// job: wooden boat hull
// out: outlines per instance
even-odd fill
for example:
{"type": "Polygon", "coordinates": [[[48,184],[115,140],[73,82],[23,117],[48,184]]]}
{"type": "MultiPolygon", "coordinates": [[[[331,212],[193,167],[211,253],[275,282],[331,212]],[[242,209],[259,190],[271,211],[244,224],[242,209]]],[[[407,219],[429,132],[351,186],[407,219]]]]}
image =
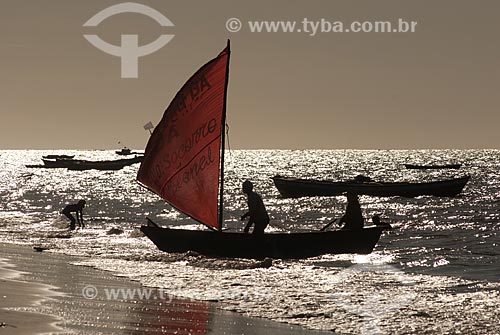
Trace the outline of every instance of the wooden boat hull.
{"type": "Polygon", "coordinates": [[[47,156],[42,156],[43,159],[73,159],[74,157],[74,155],[45,155],[47,156]]]}
{"type": "Polygon", "coordinates": [[[425,195],[452,197],[458,195],[463,189],[471,176],[466,176],[459,178],[435,182],[417,183],[381,183],[367,182],[363,183],[323,181],[277,176],[273,178],[275,185],[283,197],[329,196],[337,196],[347,192],[351,192],[360,195],[366,195],[384,197],[394,196],[413,197],[425,195]]]}
{"type": "Polygon", "coordinates": [[[107,161],[95,161],[77,160],[63,159],[49,160],[45,159],[43,160],[45,168],[66,168],[70,170],[88,170],[92,169],[99,170],[117,170],[121,169],[126,166],[141,162],[144,156],[137,156],[133,158],[107,161]]]}
{"type": "Polygon", "coordinates": [[[284,259],[295,259],[312,257],[327,254],[343,254],[348,253],[367,254],[371,253],[379,239],[384,227],[370,227],[359,230],[343,230],[323,232],[289,233],[269,233],[258,237],[250,234],[227,232],[220,232],[174,229],[146,226],[142,226],[141,230],[161,251],[173,253],[192,251],[208,256],[261,259],[266,257],[284,259]]]}
{"type": "Polygon", "coordinates": [[[458,164],[438,165],[421,165],[409,164],[405,164],[405,167],[408,169],[417,169],[421,170],[434,169],[460,169],[461,165],[462,164],[458,164]]]}
{"type": "Polygon", "coordinates": [[[67,168],[67,167],[75,164],[81,160],[65,159],[44,159],[46,158],[42,159],[45,167],[48,168],[67,168]]]}
{"type": "Polygon", "coordinates": [[[66,167],[70,170],[92,170],[90,169],[99,170],[119,170],[127,166],[137,163],[141,162],[142,157],[139,158],[127,159],[115,161],[93,162],[80,162],[76,164],[66,167]]]}

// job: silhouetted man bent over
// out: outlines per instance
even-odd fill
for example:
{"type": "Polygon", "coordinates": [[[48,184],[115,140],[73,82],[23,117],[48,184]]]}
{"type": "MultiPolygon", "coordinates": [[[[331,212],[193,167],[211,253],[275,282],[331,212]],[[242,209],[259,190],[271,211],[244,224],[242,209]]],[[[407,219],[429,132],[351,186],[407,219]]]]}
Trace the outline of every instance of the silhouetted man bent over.
{"type": "Polygon", "coordinates": [[[78,223],[79,227],[83,228],[85,227],[83,221],[83,207],[84,209],[86,203],[85,200],[81,200],[76,204],[69,204],[65,207],[61,213],[65,215],[71,221],[70,224],[70,229],[73,230],[75,229],[75,223],[78,223]],[[70,213],[75,213],[76,215],[76,219],[75,221],[75,217],[70,213]]]}
{"type": "Polygon", "coordinates": [[[242,191],[247,195],[248,207],[249,211],[242,216],[241,219],[242,220],[249,216],[249,220],[244,230],[245,233],[248,233],[250,228],[253,223],[254,225],[253,234],[264,234],[265,229],[269,223],[270,219],[262,200],[261,196],[255,192],[253,192],[253,184],[248,180],[243,183],[242,191]]]}

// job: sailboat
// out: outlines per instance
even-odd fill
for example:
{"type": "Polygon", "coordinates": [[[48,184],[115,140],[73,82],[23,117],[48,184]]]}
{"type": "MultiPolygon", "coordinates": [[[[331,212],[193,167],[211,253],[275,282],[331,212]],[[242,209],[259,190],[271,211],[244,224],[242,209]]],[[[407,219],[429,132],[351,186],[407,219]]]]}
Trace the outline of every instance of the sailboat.
{"type": "Polygon", "coordinates": [[[145,150],[145,155],[137,175],[138,182],[161,197],[173,207],[209,228],[204,230],[191,230],[161,227],[148,218],[148,225],[141,226],[141,231],[161,250],[167,252],[183,252],[192,251],[208,256],[262,259],[266,257],[277,258],[304,258],[327,254],[353,253],[368,254],[372,251],[385,228],[376,226],[351,231],[347,230],[306,232],[296,233],[267,233],[259,236],[240,232],[231,232],[223,231],[224,155],[226,104],[229,74],[230,42],[228,41],[225,49],[215,58],[204,65],[184,84],[165,111],[161,121],[152,133],[145,150]]]}

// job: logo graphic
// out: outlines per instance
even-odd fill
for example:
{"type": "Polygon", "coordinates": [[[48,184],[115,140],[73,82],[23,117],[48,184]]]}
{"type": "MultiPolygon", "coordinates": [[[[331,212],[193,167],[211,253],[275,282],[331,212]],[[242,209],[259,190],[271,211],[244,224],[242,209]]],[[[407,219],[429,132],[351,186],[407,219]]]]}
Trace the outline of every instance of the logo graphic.
{"type": "Polygon", "coordinates": [[[356,281],[364,271],[371,276],[383,276],[390,286],[387,290],[382,291],[378,288],[374,288],[372,293],[367,290],[363,292],[364,298],[354,297],[347,293],[335,293],[330,296],[335,302],[348,312],[361,316],[364,320],[361,332],[364,335],[381,334],[380,330],[378,326],[381,320],[389,317],[412,303],[416,296],[411,287],[415,285],[415,282],[397,268],[391,265],[383,264],[357,264],[342,271],[335,276],[334,282],[339,283],[356,281]]]}
{"type": "MultiPolygon", "coordinates": [[[[155,52],[166,45],[175,35],[163,34],[154,41],[146,45],[138,46],[138,35],[130,34],[125,34],[121,35],[121,45],[117,46],[106,42],[96,35],[91,35],[85,34],[84,37],[94,46],[104,52],[121,58],[121,78],[138,78],[138,58],[155,52]]],[[[122,3],[111,6],[101,11],[84,23],[83,27],[96,27],[103,21],[108,18],[117,14],[126,13],[137,13],[145,15],[155,20],[160,26],[167,27],[175,26],[171,21],[157,10],[142,4],[127,2],[129,3],[122,3]]]]}

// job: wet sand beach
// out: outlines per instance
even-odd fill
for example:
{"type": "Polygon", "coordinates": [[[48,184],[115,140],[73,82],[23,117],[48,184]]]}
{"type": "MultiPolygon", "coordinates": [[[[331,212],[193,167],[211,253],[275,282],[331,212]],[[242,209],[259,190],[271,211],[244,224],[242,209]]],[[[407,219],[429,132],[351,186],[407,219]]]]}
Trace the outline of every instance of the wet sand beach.
{"type": "Polygon", "coordinates": [[[150,292],[149,299],[127,298],[120,295],[113,299],[109,294],[110,290],[117,292],[138,290],[142,288],[140,284],[127,279],[113,276],[109,273],[91,268],[69,264],[79,259],[47,251],[37,252],[30,247],[7,244],[0,244],[0,248],[3,260],[0,264],[0,276],[2,284],[0,288],[0,323],[4,323],[0,330],[0,334],[34,334],[38,333],[67,334],[293,334],[299,335],[334,334],[331,332],[317,332],[294,326],[262,319],[250,318],[239,314],[218,309],[216,303],[190,300],[173,297],[162,291],[145,288],[144,292],[150,292]]]}
{"type": "Polygon", "coordinates": [[[44,299],[46,299],[56,294],[51,286],[32,282],[24,282],[17,279],[22,276],[22,272],[12,269],[13,264],[0,260],[0,334],[8,334],[12,335],[23,334],[32,334],[44,332],[58,332],[62,330],[54,325],[59,319],[53,316],[42,314],[32,309],[42,309],[39,303],[44,299]]]}

